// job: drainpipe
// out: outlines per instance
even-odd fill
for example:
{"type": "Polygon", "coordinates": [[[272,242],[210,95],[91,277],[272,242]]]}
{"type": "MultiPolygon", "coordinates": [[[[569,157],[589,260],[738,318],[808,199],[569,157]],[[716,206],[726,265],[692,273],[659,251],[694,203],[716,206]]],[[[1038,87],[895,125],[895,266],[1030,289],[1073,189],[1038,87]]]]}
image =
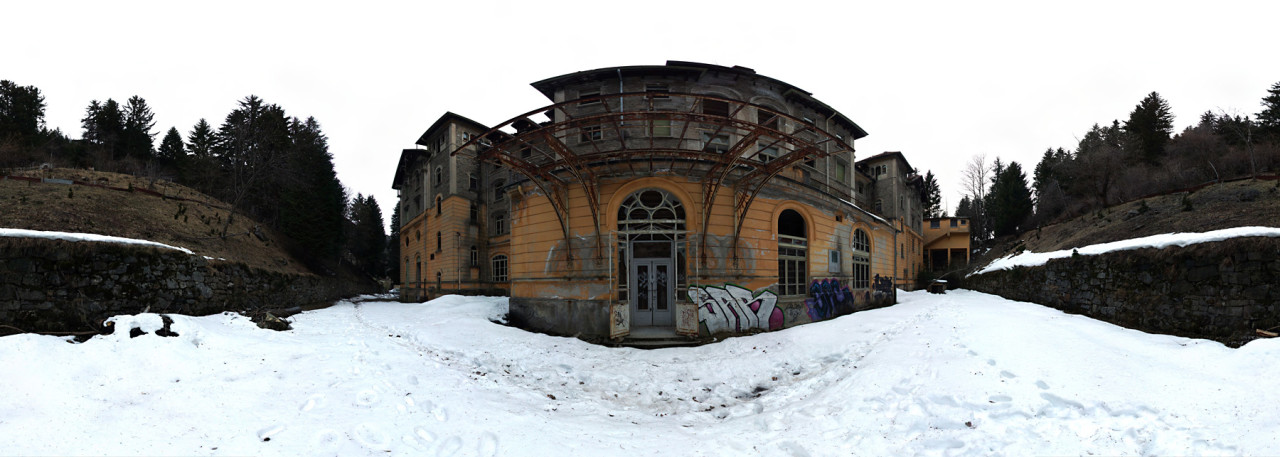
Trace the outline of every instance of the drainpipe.
{"type": "MultiPolygon", "coordinates": [[[[616,69],[618,75],[619,81],[619,94],[622,94],[624,90],[623,87],[623,81],[620,67],[616,69]]],[[[619,112],[624,114],[625,110],[625,101],[624,97],[619,96],[620,105],[619,112]]],[[[625,123],[620,124],[625,126],[625,123]]]]}
{"type": "Polygon", "coordinates": [[[460,264],[462,263],[461,256],[461,251],[460,232],[455,231],[455,280],[456,284],[455,288],[455,292],[460,293],[461,276],[460,271],[460,264]]]}
{"type": "MultiPolygon", "coordinates": [[[[825,157],[825,166],[826,166],[824,174],[824,185],[829,188],[831,179],[830,174],[832,169],[831,164],[831,159],[829,155],[830,143],[826,142],[824,148],[824,152],[828,153],[827,157],[825,157]]],[[[831,134],[830,121],[836,114],[836,112],[833,108],[833,113],[827,117],[824,123],[824,127],[827,133],[831,134]]]]}
{"type": "MultiPolygon", "coordinates": [[[[899,221],[899,227],[894,227],[893,240],[894,238],[893,244],[898,245],[898,234],[901,230],[902,220],[900,216],[899,221]]],[[[893,256],[893,270],[890,278],[896,278],[897,266],[897,260],[901,254],[893,256]]],[[[891,292],[893,295],[895,304],[896,302],[896,294],[897,280],[891,280],[892,286],[891,292]]],[[[893,250],[896,254],[898,250],[898,246],[893,246],[893,250]]]]}

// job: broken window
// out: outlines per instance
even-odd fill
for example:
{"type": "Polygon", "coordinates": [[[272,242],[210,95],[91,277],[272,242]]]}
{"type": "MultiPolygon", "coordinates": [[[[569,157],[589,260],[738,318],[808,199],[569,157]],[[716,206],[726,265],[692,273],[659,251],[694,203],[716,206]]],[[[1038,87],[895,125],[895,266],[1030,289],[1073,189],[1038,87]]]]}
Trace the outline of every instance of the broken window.
{"type": "Polygon", "coordinates": [[[584,126],[580,128],[580,142],[586,143],[587,142],[591,142],[601,140],[603,136],[603,130],[601,125],[591,125],[589,126],[584,126]]]}
{"type": "Polygon", "coordinates": [[[596,105],[601,103],[601,99],[598,99],[601,93],[599,89],[589,90],[579,90],[579,106],[583,106],[596,105]],[[584,100],[582,99],[595,98],[594,100],[584,100]]]}
{"type": "Polygon", "coordinates": [[[729,104],[727,101],[719,100],[704,99],[703,102],[702,113],[708,115],[727,117],[729,116],[729,104]]]}

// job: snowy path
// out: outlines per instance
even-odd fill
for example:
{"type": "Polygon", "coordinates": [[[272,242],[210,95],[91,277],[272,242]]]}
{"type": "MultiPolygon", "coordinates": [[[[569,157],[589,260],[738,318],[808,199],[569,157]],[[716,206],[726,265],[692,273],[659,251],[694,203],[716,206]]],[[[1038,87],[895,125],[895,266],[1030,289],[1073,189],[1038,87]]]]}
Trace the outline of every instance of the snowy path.
{"type": "MultiPolygon", "coordinates": [[[[945,294],[901,293],[899,305],[778,332],[728,340],[709,346],[648,351],[594,346],[572,339],[533,334],[489,322],[505,311],[505,299],[448,297],[426,304],[346,303],[296,316],[292,332],[264,331],[240,316],[174,317],[175,337],[111,335],[76,345],[51,337],[22,335],[0,338],[0,438],[0,454],[35,455],[675,455],[1027,455],[1262,454],[1280,451],[1280,401],[1280,341],[1258,341],[1235,350],[1207,341],[1141,333],[1039,306],[966,291],[945,294]]],[[[159,328],[158,315],[120,316],[119,327],[159,328]]]]}

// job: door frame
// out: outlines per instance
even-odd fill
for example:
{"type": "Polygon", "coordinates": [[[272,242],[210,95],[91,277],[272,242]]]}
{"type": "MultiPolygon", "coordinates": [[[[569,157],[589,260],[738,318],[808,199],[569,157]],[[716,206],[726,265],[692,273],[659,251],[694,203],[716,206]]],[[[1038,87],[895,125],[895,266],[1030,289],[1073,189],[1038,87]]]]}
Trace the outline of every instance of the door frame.
{"type": "Polygon", "coordinates": [[[676,282],[675,262],[670,258],[632,258],[628,264],[628,289],[631,295],[630,300],[631,326],[636,327],[648,326],[661,327],[673,327],[675,323],[674,317],[676,282]],[[665,267],[666,271],[665,291],[658,290],[657,281],[649,281],[644,295],[651,305],[649,309],[645,310],[640,309],[641,292],[638,286],[639,277],[638,272],[641,266],[648,267],[651,275],[661,267],[665,267]],[[665,295],[667,305],[665,310],[659,310],[654,302],[659,293],[665,295]]]}

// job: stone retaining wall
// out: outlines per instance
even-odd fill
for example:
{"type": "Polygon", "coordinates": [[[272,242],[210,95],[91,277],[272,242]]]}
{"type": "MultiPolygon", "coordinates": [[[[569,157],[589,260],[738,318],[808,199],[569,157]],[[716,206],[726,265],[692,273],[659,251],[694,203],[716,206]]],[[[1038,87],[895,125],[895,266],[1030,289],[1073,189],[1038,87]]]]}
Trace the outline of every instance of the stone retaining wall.
{"type": "Polygon", "coordinates": [[[1213,339],[1230,344],[1238,344],[1249,340],[1255,329],[1280,326],[1280,238],[1253,237],[1179,247],[1122,251],[1095,256],[1075,256],[1050,261],[1044,266],[1019,268],[973,276],[967,279],[965,287],[1015,300],[1032,302],[1144,331],[1213,339]]]}
{"type": "Polygon", "coordinates": [[[119,244],[0,238],[0,323],[28,331],[79,331],[100,329],[104,319],[114,315],[144,312],[204,315],[228,311],[272,309],[323,304],[355,293],[341,288],[340,281],[315,276],[278,273],[166,249],[119,244]]]}

